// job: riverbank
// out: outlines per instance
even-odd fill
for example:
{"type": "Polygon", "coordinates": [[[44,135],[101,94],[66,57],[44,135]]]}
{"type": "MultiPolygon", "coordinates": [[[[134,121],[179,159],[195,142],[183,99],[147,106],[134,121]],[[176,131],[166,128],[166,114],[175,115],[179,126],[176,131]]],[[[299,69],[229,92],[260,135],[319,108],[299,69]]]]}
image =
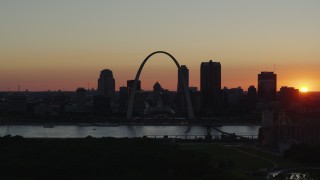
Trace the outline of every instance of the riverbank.
{"type": "Polygon", "coordinates": [[[0,125],[16,125],[21,124],[25,125],[30,124],[51,124],[66,125],[70,124],[74,125],[79,124],[89,124],[91,125],[98,124],[134,125],[177,125],[189,125],[187,124],[196,125],[212,124],[215,125],[261,125],[261,116],[258,112],[257,114],[241,115],[235,115],[233,116],[229,115],[213,117],[206,117],[191,119],[175,117],[161,118],[152,118],[148,117],[142,118],[140,117],[136,117],[132,119],[127,119],[123,117],[103,116],[83,114],[83,115],[76,114],[72,115],[54,116],[37,116],[24,114],[18,115],[8,114],[4,114],[0,115],[0,125]]]}
{"type": "Polygon", "coordinates": [[[261,126],[261,123],[235,123],[237,122],[231,123],[216,123],[196,122],[189,122],[191,123],[185,122],[174,122],[170,123],[166,122],[118,122],[108,123],[92,122],[88,123],[74,122],[48,122],[50,123],[44,122],[0,122],[0,126],[15,126],[34,125],[43,126],[43,125],[64,126],[107,126],[105,127],[112,126],[163,126],[213,126],[217,127],[226,126],[261,126]]]}
{"type": "Polygon", "coordinates": [[[131,138],[144,137],[161,138],[165,136],[175,138],[194,139],[201,138],[205,138],[206,135],[211,134],[212,138],[218,139],[225,135],[232,134],[235,138],[238,134],[253,139],[257,138],[260,126],[214,126],[192,125],[166,125],[162,124],[152,125],[132,125],[124,124],[126,125],[102,124],[63,124],[59,125],[55,124],[40,124],[31,125],[30,124],[24,125],[23,124],[17,125],[4,125],[0,126],[0,136],[10,135],[15,136],[17,135],[30,138],[81,138],[89,136],[100,138],[99,137],[131,138]]]}

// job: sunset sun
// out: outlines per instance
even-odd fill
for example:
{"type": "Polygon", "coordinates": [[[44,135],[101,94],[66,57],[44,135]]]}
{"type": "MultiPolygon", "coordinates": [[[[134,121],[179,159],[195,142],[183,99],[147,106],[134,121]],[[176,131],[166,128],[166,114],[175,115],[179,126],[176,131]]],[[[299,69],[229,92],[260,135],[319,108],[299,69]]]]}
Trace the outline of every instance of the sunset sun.
{"type": "Polygon", "coordinates": [[[308,88],[304,86],[300,88],[300,92],[306,93],[307,91],[308,93],[308,88]]]}

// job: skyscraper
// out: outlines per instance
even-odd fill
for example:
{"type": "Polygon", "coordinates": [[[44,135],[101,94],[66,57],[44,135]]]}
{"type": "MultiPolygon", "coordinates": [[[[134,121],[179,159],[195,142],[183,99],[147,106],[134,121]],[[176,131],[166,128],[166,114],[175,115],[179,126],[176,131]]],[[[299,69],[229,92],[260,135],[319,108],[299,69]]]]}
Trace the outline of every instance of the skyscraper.
{"type": "Polygon", "coordinates": [[[262,100],[264,102],[274,101],[276,97],[276,89],[277,79],[277,75],[272,72],[260,72],[262,73],[258,74],[258,95],[261,101],[262,100]]]}
{"type": "Polygon", "coordinates": [[[120,111],[124,111],[123,112],[127,110],[127,106],[129,98],[129,88],[127,87],[123,87],[125,86],[119,88],[119,99],[118,99],[120,111]]]}
{"type": "Polygon", "coordinates": [[[87,98],[87,93],[85,89],[83,88],[77,88],[76,93],[76,104],[77,112],[85,112],[86,108],[87,98]]]}
{"type": "Polygon", "coordinates": [[[280,94],[279,92],[280,97],[279,98],[281,107],[287,109],[295,103],[298,102],[299,98],[299,89],[296,89],[292,87],[290,87],[284,86],[280,88],[280,94]]]}
{"type": "Polygon", "coordinates": [[[101,71],[100,76],[98,80],[98,93],[105,96],[111,100],[113,100],[115,93],[115,82],[112,71],[107,69],[105,69],[101,71]]]}
{"type": "Polygon", "coordinates": [[[247,105],[249,110],[254,110],[256,109],[257,97],[257,92],[256,88],[252,85],[248,88],[247,95],[247,105]]]}
{"type": "MultiPolygon", "coordinates": [[[[135,80],[127,80],[127,85],[129,96],[130,98],[131,94],[131,91],[134,85],[135,80]]],[[[141,81],[139,80],[137,81],[137,85],[136,92],[142,91],[141,90],[141,81]]]]}
{"type": "Polygon", "coordinates": [[[186,65],[181,65],[180,69],[181,71],[181,73],[178,69],[178,77],[177,94],[177,112],[179,112],[183,113],[187,111],[187,107],[185,95],[184,91],[182,75],[183,75],[184,79],[184,81],[186,84],[188,91],[189,89],[189,71],[186,65]]]}
{"type": "MultiPolygon", "coordinates": [[[[186,84],[187,88],[189,88],[189,70],[186,65],[181,65],[180,70],[181,68],[181,73],[183,74],[184,80],[186,84]]],[[[178,83],[177,92],[182,92],[184,91],[183,86],[182,77],[179,71],[178,72],[178,83]]]]}
{"type": "Polygon", "coordinates": [[[206,112],[214,112],[212,113],[218,112],[221,108],[222,95],[221,90],[221,66],[220,62],[214,62],[211,60],[208,62],[203,62],[201,63],[200,76],[200,90],[202,98],[202,109],[206,112]]]}

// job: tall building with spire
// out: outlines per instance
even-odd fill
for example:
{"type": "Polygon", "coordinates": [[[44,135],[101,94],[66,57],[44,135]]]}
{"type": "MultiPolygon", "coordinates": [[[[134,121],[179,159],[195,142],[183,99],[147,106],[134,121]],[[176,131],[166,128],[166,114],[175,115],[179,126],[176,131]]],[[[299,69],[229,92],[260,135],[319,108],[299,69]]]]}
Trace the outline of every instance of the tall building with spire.
{"type": "Polygon", "coordinates": [[[201,63],[200,76],[200,88],[202,103],[202,110],[205,112],[209,112],[216,113],[220,111],[221,107],[222,100],[221,85],[221,66],[220,62],[214,62],[211,60],[208,62],[203,62],[201,63]]]}

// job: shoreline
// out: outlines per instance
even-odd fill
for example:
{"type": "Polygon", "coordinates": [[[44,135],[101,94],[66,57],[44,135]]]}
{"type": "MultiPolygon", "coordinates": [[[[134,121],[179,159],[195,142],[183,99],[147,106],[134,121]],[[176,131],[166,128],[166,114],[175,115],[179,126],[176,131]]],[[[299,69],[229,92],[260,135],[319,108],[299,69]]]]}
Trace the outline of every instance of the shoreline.
{"type": "Polygon", "coordinates": [[[259,123],[200,123],[202,122],[196,123],[166,123],[168,122],[163,123],[159,122],[159,123],[150,122],[150,123],[133,122],[119,123],[103,123],[99,122],[85,123],[63,122],[59,122],[53,123],[55,122],[46,123],[34,122],[26,123],[14,122],[6,123],[0,122],[0,126],[86,126],[107,127],[128,126],[209,126],[207,125],[219,127],[224,126],[260,126],[263,124],[259,123]]]}

